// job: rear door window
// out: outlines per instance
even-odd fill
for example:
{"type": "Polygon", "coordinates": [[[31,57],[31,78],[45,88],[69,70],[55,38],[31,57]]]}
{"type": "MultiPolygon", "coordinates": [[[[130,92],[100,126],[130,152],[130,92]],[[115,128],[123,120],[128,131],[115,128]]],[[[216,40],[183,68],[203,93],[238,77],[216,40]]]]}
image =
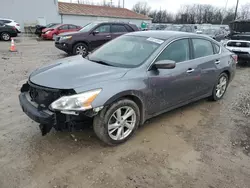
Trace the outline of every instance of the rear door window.
{"type": "Polygon", "coordinates": [[[111,28],[112,33],[117,33],[128,32],[128,31],[124,25],[120,25],[116,24],[118,25],[112,25],[111,28]]]}
{"type": "Polygon", "coordinates": [[[128,31],[129,32],[133,32],[134,31],[129,25],[125,25],[125,26],[128,31]]]}
{"type": "Polygon", "coordinates": [[[192,39],[194,50],[194,58],[207,57],[205,56],[213,55],[214,53],[212,44],[209,40],[201,39],[192,39]]]}

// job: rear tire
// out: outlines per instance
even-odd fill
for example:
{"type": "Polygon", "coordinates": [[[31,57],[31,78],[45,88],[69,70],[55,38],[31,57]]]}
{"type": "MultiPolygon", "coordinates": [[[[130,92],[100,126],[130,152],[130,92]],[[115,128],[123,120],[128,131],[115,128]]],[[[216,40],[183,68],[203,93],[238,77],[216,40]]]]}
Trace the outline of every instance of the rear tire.
{"type": "Polygon", "coordinates": [[[223,98],[223,97],[226,92],[228,84],[229,78],[228,80],[228,75],[225,73],[221,73],[214,87],[213,92],[210,98],[212,99],[210,100],[217,101],[223,98]]]}
{"type": "Polygon", "coordinates": [[[88,46],[86,44],[82,43],[76,43],[78,44],[74,45],[73,50],[73,54],[76,55],[83,55],[81,56],[86,57],[88,54],[88,46]]]}
{"type": "Polygon", "coordinates": [[[11,40],[11,37],[9,33],[5,32],[4,32],[2,33],[1,34],[1,38],[3,41],[7,41],[11,40]]]}
{"type": "Polygon", "coordinates": [[[93,125],[94,131],[98,138],[106,144],[109,145],[117,145],[125,142],[133,136],[137,129],[139,125],[140,119],[140,112],[139,108],[135,102],[127,99],[122,99],[112,104],[108,107],[104,108],[94,119],[93,125]]]}

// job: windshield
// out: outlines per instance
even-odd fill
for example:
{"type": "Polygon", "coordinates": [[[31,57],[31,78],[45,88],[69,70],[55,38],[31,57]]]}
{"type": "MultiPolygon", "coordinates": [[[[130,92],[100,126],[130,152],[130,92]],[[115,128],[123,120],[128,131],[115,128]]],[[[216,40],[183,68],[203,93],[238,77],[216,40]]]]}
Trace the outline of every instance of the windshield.
{"type": "Polygon", "coordinates": [[[57,26],[61,24],[53,24],[53,25],[46,28],[50,28],[54,28],[53,29],[57,27],[59,27],[57,26]]]}
{"type": "Polygon", "coordinates": [[[46,24],[46,28],[50,28],[56,25],[59,25],[56,23],[51,23],[47,25],[46,24]]]}
{"type": "Polygon", "coordinates": [[[125,67],[130,68],[137,67],[146,61],[152,53],[160,46],[160,44],[164,42],[165,41],[157,39],[151,38],[142,37],[130,36],[122,36],[108,43],[101,47],[91,54],[90,54],[88,58],[90,61],[101,62],[107,64],[111,66],[121,67],[125,67]]]}
{"type": "Polygon", "coordinates": [[[82,32],[88,32],[92,29],[97,25],[100,23],[90,23],[86,25],[79,31],[82,32]]]}

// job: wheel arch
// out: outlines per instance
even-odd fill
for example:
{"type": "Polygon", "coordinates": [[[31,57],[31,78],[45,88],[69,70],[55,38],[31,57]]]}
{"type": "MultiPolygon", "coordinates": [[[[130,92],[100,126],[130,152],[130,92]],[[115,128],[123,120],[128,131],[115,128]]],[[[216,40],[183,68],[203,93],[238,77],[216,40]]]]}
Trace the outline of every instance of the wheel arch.
{"type": "Polygon", "coordinates": [[[130,90],[128,91],[124,91],[117,94],[108,99],[105,103],[104,106],[107,106],[119,100],[123,99],[127,99],[131,100],[136,103],[139,108],[140,112],[140,125],[144,123],[146,119],[144,118],[146,117],[145,114],[146,110],[145,109],[145,105],[143,101],[144,101],[142,95],[137,91],[130,90]]]}
{"type": "Polygon", "coordinates": [[[224,73],[227,74],[228,78],[229,81],[231,78],[231,74],[229,70],[225,70],[220,74],[224,73]]]}
{"type": "Polygon", "coordinates": [[[88,42],[85,40],[81,40],[79,41],[75,41],[72,46],[72,50],[75,46],[76,45],[80,43],[81,43],[85,44],[88,48],[88,51],[90,49],[90,45],[89,42],[88,42]]]}

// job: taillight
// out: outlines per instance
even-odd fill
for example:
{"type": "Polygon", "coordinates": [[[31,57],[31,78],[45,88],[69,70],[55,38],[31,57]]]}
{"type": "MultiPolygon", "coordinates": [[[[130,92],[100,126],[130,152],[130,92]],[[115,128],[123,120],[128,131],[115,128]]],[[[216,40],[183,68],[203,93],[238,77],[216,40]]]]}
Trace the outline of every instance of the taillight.
{"type": "Polygon", "coordinates": [[[238,63],[238,56],[235,54],[233,54],[232,57],[234,59],[235,63],[238,63]]]}
{"type": "Polygon", "coordinates": [[[17,27],[13,26],[13,29],[16,30],[16,28],[17,27]]]}
{"type": "Polygon", "coordinates": [[[20,24],[16,24],[16,26],[20,26],[20,24]]]}

